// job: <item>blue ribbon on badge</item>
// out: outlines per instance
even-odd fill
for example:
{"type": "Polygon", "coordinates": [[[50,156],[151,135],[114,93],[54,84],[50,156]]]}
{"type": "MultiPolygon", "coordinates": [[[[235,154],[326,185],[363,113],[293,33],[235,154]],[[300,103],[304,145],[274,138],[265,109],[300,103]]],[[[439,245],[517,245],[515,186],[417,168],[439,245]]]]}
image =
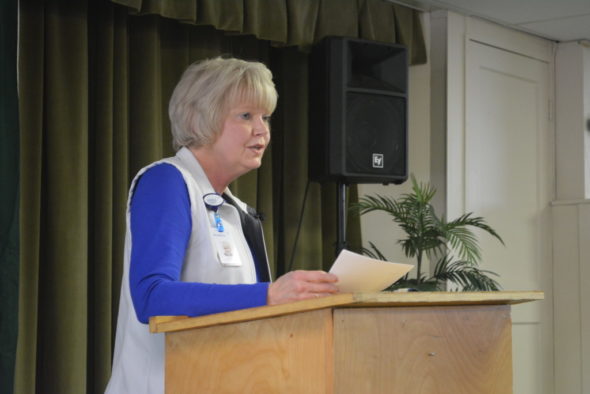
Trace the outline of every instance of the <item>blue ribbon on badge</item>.
{"type": "Polygon", "coordinates": [[[225,201],[221,195],[217,193],[208,193],[203,196],[203,200],[206,207],[214,212],[215,224],[218,232],[224,232],[223,222],[218,211],[219,208],[225,201]]]}

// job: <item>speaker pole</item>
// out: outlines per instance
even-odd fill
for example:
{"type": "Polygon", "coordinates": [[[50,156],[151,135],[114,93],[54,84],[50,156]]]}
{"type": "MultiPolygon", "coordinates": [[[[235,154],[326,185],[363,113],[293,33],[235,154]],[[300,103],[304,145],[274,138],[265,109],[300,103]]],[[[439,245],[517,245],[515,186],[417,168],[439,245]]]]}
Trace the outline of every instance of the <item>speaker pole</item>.
{"type": "Polygon", "coordinates": [[[337,187],[337,213],[338,211],[337,220],[337,234],[336,253],[337,257],[341,250],[347,248],[346,237],[346,228],[347,206],[346,201],[347,185],[342,182],[338,182],[337,187]]]}

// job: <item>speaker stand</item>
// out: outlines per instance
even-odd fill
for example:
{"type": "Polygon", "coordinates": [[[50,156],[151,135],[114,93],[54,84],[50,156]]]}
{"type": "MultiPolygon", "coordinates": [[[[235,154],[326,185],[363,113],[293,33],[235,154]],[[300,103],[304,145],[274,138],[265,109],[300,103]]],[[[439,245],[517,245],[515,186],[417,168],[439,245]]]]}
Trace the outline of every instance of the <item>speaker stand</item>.
{"type": "Polygon", "coordinates": [[[346,183],[338,182],[337,187],[337,231],[336,254],[337,257],[341,250],[347,248],[346,237],[346,228],[347,206],[346,201],[347,187],[346,183]]]}

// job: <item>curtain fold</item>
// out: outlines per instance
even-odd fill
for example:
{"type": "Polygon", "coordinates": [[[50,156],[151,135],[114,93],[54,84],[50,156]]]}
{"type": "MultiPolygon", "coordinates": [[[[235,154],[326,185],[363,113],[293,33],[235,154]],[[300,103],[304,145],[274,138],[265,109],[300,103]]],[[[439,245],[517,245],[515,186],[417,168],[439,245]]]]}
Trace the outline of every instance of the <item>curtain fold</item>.
{"type": "Polygon", "coordinates": [[[361,36],[371,40],[386,42],[391,39],[397,42],[397,36],[395,30],[396,26],[393,19],[395,16],[395,10],[390,3],[381,1],[373,1],[361,0],[359,6],[360,10],[359,15],[359,32],[361,36]]]}
{"type": "Polygon", "coordinates": [[[167,0],[110,0],[114,3],[128,7],[130,14],[153,14],[192,24],[212,26],[219,30],[234,33],[251,34],[260,39],[267,40],[278,46],[297,46],[306,49],[315,42],[327,36],[340,36],[364,38],[389,43],[399,43],[408,47],[410,64],[422,64],[426,62],[426,53],[424,39],[419,20],[419,12],[384,0],[223,0],[187,0],[183,1],[167,0]]]}
{"type": "Polygon", "coordinates": [[[19,328],[14,388],[15,393],[35,393],[35,379],[37,368],[38,323],[39,295],[39,273],[41,250],[41,192],[42,166],[41,162],[42,148],[43,101],[44,93],[42,64],[44,64],[44,53],[34,43],[44,41],[43,32],[44,20],[43,13],[36,7],[30,7],[22,1],[19,6],[19,89],[21,161],[20,194],[20,238],[22,245],[28,245],[20,251],[19,309],[18,316],[19,328]],[[26,372],[30,370],[31,380],[26,372]],[[30,134],[40,134],[35,138],[30,134]],[[28,90],[32,94],[25,94],[28,90]]]}
{"type": "Polygon", "coordinates": [[[126,110],[117,110],[128,107],[128,71],[127,17],[125,13],[99,2],[90,2],[88,12],[93,18],[89,18],[88,37],[88,98],[89,106],[88,129],[88,207],[89,211],[88,258],[88,299],[87,392],[102,392],[110,374],[111,359],[117,313],[118,295],[122,272],[119,262],[123,253],[126,200],[128,183],[130,175],[128,159],[129,136],[128,128],[129,118],[126,110]]]}
{"type": "MultiPolygon", "coordinates": [[[[316,21],[307,21],[307,23],[315,24],[315,33],[314,42],[318,41],[327,36],[359,37],[358,30],[358,4],[354,1],[326,0],[319,1],[319,11],[316,21]]],[[[388,42],[393,42],[393,36],[388,42]]]]}
{"type": "Polygon", "coordinates": [[[275,199],[274,216],[279,222],[275,241],[274,260],[282,262],[276,274],[280,275],[292,268],[318,269],[322,267],[321,221],[318,185],[314,184],[309,189],[306,208],[302,220],[303,229],[300,233],[296,259],[292,260],[293,247],[297,231],[307,180],[307,83],[301,83],[307,80],[307,56],[293,48],[286,48],[282,50],[272,50],[271,64],[275,77],[280,104],[273,116],[272,131],[273,158],[274,192],[275,199]]]}
{"type": "MultiPolygon", "coordinates": [[[[186,67],[194,61],[225,54],[266,63],[273,72],[280,101],[272,121],[271,144],[258,171],[247,174],[231,185],[233,192],[264,214],[264,232],[274,278],[290,269],[327,269],[333,260],[336,237],[336,186],[307,183],[307,54],[300,49],[333,32],[356,32],[363,37],[379,39],[381,35],[415,36],[416,25],[401,30],[393,25],[384,34],[378,25],[395,20],[394,7],[378,0],[344,1],[293,0],[266,2],[262,0],[218,1],[129,1],[126,8],[107,1],[20,0],[19,44],[20,150],[12,139],[12,171],[20,151],[20,240],[19,325],[14,386],[17,393],[103,393],[110,374],[121,278],[127,192],[132,177],[142,166],[172,153],[167,107],[172,90],[186,67]],[[308,192],[297,249],[292,252],[306,187],[308,192]],[[331,14],[339,12],[341,22],[324,20],[331,14]]],[[[360,243],[359,217],[350,217],[348,238],[352,247],[360,243]]],[[[14,202],[0,209],[16,210],[14,202]]],[[[349,193],[353,200],[357,190],[351,186],[349,193]]],[[[2,330],[2,341],[11,336],[2,330]]],[[[13,133],[19,123],[11,123],[13,133]]],[[[7,128],[2,124],[2,139],[7,128]]]]}
{"type": "MultiPolygon", "coordinates": [[[[20,68],[21,139],[22,191],[21,195],[22,211],[21,238],[24,246],[21,262],[23,276],[21,297],[19,346],[24,347],[19,354],[31,361],[40,381],[52,381],[55,392],[66,392],[71,387],[85,387],[86,370],[78,367],[87,363],[87,290],[88,267],[87,258],[88,236],[88,103],[87,99],[88,67],[85,44],[87,33],[87,21],[77,16],[86,12],[85,4],[66,5],[56,2],[22,9],[23,14],[31,17],[22,19],[21,29],[20,68]],[[37,39],[46,47],[40,52],[37,39]]],[[[31,384],[25,379],[16,379],[15,391],[19,392],[31,384]]]]}
{"type": "Polygon", "coordinates": [[[270,41],[287,42],[288,36],[288,32],[286,20],[288,15],[287,10],[287,4],[282,1],[250,0],[245,0],[244,7],[247,11],[244,16],[244,32],[255,36],[260,39],[270,41]]]}
{"type": "Polygon", "coordinates": [[[0,345],[0,393],[11,393],[13,389],[18,324],[19,260],[19,163],[18,102],[16,78],[17,38],[17,0],[12,0],[0,1],[0,191],[0,345]]]}

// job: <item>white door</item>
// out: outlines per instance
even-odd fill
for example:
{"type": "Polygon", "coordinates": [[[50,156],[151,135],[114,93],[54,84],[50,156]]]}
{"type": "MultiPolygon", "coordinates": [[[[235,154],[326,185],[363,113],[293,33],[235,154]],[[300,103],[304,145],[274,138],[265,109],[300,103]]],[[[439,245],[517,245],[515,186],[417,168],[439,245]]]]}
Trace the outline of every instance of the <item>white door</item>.
{"type": "Polygon", "coordinates": [[[548,300],[513,307],[513,348],[514,392],[520,394],[552,393],[551,371],[552,367],[551,338],[551,251],[549,203],[552,199],[553,182],[552,143],[549,115],[550,65],[546,62],[467,38],[465,49],[465,109],[463,198],[465,211],[481,216],[504,238],[505,247],[488,235],[480,235],[480,242],[483,252],[483,267],[500,274],[499,282],[505,290],[544,290],[548,300]]]}

